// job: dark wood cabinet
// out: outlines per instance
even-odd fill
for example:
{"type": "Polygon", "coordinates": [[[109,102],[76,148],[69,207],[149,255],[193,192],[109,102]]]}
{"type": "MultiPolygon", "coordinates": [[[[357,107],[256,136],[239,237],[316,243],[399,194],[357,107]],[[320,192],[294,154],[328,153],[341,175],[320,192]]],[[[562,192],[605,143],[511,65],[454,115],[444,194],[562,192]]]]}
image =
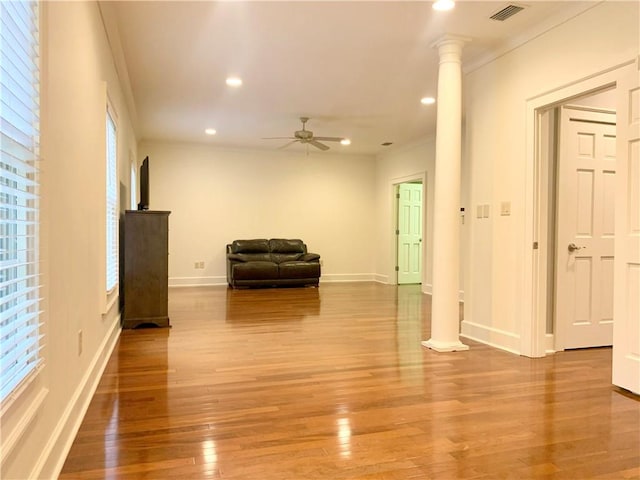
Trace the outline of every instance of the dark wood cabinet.
{"type": "Polygon", "coordinates": [[[168,219],[170,212],[166,211],[145,211],[127,210],[125,214],[124,222],[123,289],[123,305],[122,324],[123,328],[135,328],[142,325],[149,324],[164,327],[170,326],[168,314],[168,219]]]}

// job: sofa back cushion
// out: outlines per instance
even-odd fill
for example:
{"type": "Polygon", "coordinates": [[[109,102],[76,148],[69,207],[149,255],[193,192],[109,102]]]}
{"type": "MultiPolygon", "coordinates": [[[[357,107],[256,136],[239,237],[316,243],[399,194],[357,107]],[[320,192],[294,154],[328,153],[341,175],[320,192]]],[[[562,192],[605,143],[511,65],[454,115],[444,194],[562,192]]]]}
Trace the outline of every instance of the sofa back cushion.
{"type": "Polygon", "coordinates": [[[231,245],[231,253],[240,254],[249,254],[264,253],[268,254],[270,250],[269,247],[269,241],[266,239],[250,239],[246,240],[234,240],[231,245]]]}
{"type": "Polygon", "coordinates": [[[286,254],[303,254],[307,252],[306,246],[301,239],[272,239],[268,241],[271,253],[286,254]]]}
{"type": "Polygon", "coordinates": [[[280,264],[284,262],[297,261],[306,251],[306,246],[300,239],[271,239],[269,242],[272,260],[276,263],[280,264]]]}

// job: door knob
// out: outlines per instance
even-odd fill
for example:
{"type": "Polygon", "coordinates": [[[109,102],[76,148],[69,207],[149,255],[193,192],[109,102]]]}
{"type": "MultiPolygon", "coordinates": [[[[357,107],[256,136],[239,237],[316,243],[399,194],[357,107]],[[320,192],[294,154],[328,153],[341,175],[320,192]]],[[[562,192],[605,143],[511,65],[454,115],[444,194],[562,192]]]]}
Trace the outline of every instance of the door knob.
{"type": "Polygon", "coordinates": [[[578,246],[574,243],[570,243],[568,246],[568,251],[571,253],[575,251],[579,250],[587,247],[582,246],[578,246]]]}

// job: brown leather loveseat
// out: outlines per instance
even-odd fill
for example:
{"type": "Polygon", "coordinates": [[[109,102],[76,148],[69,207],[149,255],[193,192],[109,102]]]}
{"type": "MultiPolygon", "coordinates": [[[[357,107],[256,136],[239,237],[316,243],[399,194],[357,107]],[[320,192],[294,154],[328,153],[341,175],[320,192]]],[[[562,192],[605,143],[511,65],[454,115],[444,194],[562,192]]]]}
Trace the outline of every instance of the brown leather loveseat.
{"type": "Polygon", "coordinates": [[[249,239],[247,240],[235,240],[227,246],[227,280],[230,287],[270,286],[318,286],[320,275],[320,255],[307,252],[307,247],[301,239],[249,239]]]}

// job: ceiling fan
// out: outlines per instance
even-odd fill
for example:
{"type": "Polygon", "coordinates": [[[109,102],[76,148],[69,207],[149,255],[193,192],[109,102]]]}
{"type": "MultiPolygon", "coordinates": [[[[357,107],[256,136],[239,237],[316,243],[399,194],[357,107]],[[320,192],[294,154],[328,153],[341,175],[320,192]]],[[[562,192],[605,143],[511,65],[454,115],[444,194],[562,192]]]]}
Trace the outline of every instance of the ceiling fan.
{"type": "Polygon", "coordinates": [[[329,142],[339,142],[344,139],[340,137],[318,137],[314,136],[312,131],[306,130],[306,122],[310,119],[307,117],[300,117],[302,124],[302,129],[294,132],[294,137],[267,137],[262,139],[288,139],[292,141],[279,148],[283,149],[298,141],[299,143],[311,145],[321,150],[325,151],[331,148],[320,141],[329,142]]]}

